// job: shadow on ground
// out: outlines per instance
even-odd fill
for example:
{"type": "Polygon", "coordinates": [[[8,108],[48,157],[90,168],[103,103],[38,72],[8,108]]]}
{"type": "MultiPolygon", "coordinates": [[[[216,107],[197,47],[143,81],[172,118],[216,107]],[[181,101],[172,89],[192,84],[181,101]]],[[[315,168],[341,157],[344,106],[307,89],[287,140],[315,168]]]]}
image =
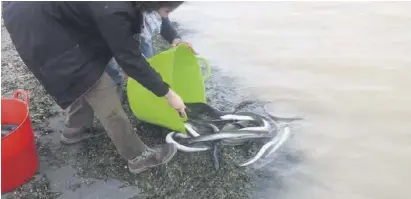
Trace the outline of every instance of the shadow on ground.
{"type": "MultiPolygon", "coordinates": [[[[210,152],[193,153],[189,154],[179,152],[175,158],[165,166],[153,169],[138,175],[134,175],[129,172],[125,161],[121,159],[110,139],[106,135],[71,146],[64,146],[59,144],[59,137],[64,125],[65,115],[44,91],[38,82],[24,66],[14,49],[7,32],[2,24],[2,96],[9,96],[16,88],[22,88],[30,93],[30,112],[34,129],[36,133],[38,151],[40,156],[40,167],[37,174],[26,184],[10,193],[4,194],[2,198],[82,198],[218,198],[254,198],[264,189],[273,187],[263,187],[261,182],[271,182],[267,184],[279,189],[284,186],[276,171],[285,170],[300,161],[297,157],[285,152],[277,157],[283,164],[279,166],[270,165],[271,171],[267,172],[264,168],[240,168],[235,165],[253,155],[258,149],[257,144],[238,147],[225,147],[221,153],[221,168],[217,172],[213,167],[210,152]],[[272,167],[279,167],[275,172],[272,167]]],[[[223,75],[213,68],[213,75],[206,83],[208,100],[211,105],[221,110],[229,110],[241,101],[253,99],[236,87],[232,78],[223,75]]],[[[163,143],[167,130],[159,127],[136,121],[126,103],[123,108],[128,112],[137,132],[150,147],[163,143]]],[[[247,109],[263,114],[264,103],[257,102],[247,109]]],[[[168,46],[161,40],[156,40],[156,49],[160,50],[168,46]]]]}

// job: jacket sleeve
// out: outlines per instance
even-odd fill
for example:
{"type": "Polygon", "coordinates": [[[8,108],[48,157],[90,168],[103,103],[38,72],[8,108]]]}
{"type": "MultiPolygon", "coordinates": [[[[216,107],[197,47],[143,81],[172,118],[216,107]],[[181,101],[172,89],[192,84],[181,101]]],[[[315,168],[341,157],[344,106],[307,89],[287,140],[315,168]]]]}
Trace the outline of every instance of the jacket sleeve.
{"type": "Polygon", "coordinates": [[[168,41],[170,44],[172,43],[174,39],[179,38],[181,38],[180,37],[176,31],[171,24],[169,18],[162,18],[161,32],[160,33],[164,39],[168,41]]]}
{"type": "Polygon", "coordinates": [[[94,20],[102,36],[108,45],[113,54],[114,57],[118,63],[129,76],[137,81],[157,96],[161,97],[166,95],[169,89],[169,85],[163,81],[161,77],[149,64],[143,56],[133,36],[132,28],[132,19],[133,19],[127,11],[118,11],[111,13],[104,13],[104,7],[103,10],[96,10],[99,6],[92,8],[94,20]],[[99,13],[100,11],[104,14],[99,13]]]}

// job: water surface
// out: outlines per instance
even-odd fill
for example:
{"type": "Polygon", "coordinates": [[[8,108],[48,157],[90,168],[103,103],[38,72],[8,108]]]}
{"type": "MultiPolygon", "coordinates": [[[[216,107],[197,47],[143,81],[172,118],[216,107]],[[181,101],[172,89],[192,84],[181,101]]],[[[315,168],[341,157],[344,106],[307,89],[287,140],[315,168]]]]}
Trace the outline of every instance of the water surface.
{"type": "Polygon", "coordinates": [[[173,18],[184,25],[190,31],[186,39],[192,41],[197,51],[209,59],[213,67],[219,67],[222,72],[237,78],[244,91],[251,93],[261,99],[274,103],[269,107],[275,114],[304,116],[307,120],[302,127],[296,130],[290,145],[295,149],[303,152],[305,161],[288,172],[283,171],[281,187],[277,187],[276,178],[269,184],[265,184],[260,196],[265,198],[368,199],[410,199],[411,194],[408,190],[411,180],[411,121],[411,91],[411,19],[411,2],[198,2],[188,2],[172,14],[173,18]]]}

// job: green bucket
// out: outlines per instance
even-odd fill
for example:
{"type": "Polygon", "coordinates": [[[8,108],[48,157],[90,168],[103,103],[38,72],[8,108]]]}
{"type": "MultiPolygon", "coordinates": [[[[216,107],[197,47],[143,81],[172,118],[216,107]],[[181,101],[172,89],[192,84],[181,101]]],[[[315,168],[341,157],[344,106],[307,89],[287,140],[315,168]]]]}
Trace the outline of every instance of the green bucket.
{"type": "MultiPolygon", "coordinates": [[[[197,102],[206,103],[206,99],[204,82],[211,74],[210,68],[208,62],[203,57],[197,56],[185,44],[181,44],[176,47],[160,53],[152,57],[147,59],[149,63],[162,77],[164,81],[168,83],[173,90],[180,95],[185,103],[193,103],[197,102]],[[207,74],[203,75],[199,61],[204,62],[207,70],[207,74]]],[[[169,106],[165,98],[163,97],[158,97],[144,87],[132,78],[128,78],[127,87],[127,94],[130,107],[133,113],[139,120],[164,127],[174,131],[185,132],[184,121],[188,118],[181,118],[177,112],[169,106]]]]}

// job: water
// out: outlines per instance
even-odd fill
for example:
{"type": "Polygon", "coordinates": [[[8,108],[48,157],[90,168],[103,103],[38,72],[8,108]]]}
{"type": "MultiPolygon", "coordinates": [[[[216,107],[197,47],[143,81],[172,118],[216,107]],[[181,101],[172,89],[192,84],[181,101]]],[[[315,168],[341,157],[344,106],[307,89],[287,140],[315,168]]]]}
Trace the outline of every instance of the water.
{"type": "Polygon", "coordinates": [[[411,194],[408,190],[411,180],[411,138],[410,131],[411,95],[409,91],[411,84],[411,11],[411,2],[212,2],[188,2],[170,16],[189,29],[188,40],[192,41],[197,51],[209,59],[213,67],[219,67],[223,72],[239,79],[239,84],[244,90],[273,103],[269,108],[278,115],[296,115],[308,118],[296,132],[290,144],[295,150],[302,151],[304,162],[289,171],[283,170],[281,187],[275,182],[280,179],[274,179],[261,190],[261,197],[269,198],[362,199],[410,199],[411,194]]]}

